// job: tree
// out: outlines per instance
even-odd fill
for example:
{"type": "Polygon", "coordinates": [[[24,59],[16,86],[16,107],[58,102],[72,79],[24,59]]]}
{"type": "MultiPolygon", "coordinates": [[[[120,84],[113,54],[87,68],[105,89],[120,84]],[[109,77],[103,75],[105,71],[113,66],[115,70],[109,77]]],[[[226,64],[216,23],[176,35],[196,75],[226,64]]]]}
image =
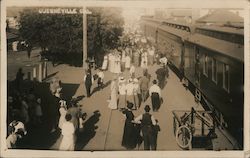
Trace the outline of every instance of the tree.
{"type": "MultiPolygon", "coordinates": [[[[25,41],[33,46],[37,45],[42,48],[42,52],[45,52],[51,56],[54,61],[56,57],[60,61],[64,62],[75,65],[80,66],[82,61],[82,40],[83,36],[82,23],[82,14],[40,14],[35,8],[29,8],[22,11],[20,15],[20,27],[19,31],[21,36],[25,41]]],[[[123,31],[122,27],[124,22],[121,16],[121,10],[118,8],[90,8],[92,14],[88,16],[88,55],[97,57],[104,53],[104,49],[108,49],[112,48],[117,47],[118,42],[119,38],[123,31]]]]}
{"type": "Polygon", "coordinates": [[[89,56],[94,56],[97,60],[97,65],[101,65],[103,57],[105,52],[111,49],[117,48],[119,45],[119,38],[122,34],[123,33],[123,29],[124,21],[122,17],[122,12],[121,8],[98,8],[94,7],[96,8],[89,8],[89,9],[92,13],[92,14],[88,16],[88,52],[89,56]]]}

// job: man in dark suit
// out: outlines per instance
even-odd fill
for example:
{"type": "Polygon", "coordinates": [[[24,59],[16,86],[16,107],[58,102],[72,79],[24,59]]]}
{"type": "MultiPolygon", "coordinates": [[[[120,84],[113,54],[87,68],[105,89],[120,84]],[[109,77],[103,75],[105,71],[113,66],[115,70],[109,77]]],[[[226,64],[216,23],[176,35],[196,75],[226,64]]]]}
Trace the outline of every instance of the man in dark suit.
{"type": "Polygon", "coordinates": [[[150,109],[149,105],[146,105],[144,109],[145,111],[145,113],[140,115],[135,119],[135,123],[141,123],[141,128],[143,137],[144,145],[144,150],[156,150],[155,135],[154,131],[153,126],[156,125],[156,121],[154,117],[154,116],[149,113],[150,109]]]}

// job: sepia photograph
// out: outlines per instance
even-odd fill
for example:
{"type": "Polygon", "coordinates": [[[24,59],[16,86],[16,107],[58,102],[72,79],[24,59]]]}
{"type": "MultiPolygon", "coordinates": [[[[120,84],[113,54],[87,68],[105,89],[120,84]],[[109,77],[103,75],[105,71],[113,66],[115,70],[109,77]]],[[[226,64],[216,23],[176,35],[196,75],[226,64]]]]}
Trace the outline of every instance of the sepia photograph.
{"type": "Polygon", "coordinates": [[[5,113],[6,118],[0,122],[6,127],[1,139],[5,139],[3,149],[9,151],[15,150],[22,151],[30,150],[39,151],[69,151],[73,152],[82,151],[125,151],[129,153],[136,151],[244,151],[245,147],[245,123],[244,117],[245,111],[244,99],[245,93],[245,69],[244,36],[246,17],[244,8],[230,7],[179,7],[169,5],[157,6],[130,6],[120,4],[115,6],[72,5],[24,6],[6,5],[5,21],[1,21],[5,27],[4,33],[6,34],[5,44],[6,50],[1,49],[6,58],[6,81],[1,81],[6,83],[6,109],[1,109],[1,113],[5,113]]]}

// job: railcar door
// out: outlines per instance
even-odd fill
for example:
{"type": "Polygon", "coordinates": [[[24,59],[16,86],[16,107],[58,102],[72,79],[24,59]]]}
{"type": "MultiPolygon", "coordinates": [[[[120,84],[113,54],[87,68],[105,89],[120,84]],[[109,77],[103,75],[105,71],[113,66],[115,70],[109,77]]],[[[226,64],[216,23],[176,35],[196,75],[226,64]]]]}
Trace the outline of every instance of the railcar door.
{"type": "Polygon", "coordinates": [[[185,76],[184,68],[185,64],[185,59],[184,58],[185,54],[184,56],[185,51],[185,47],[183,39],[182,41],[181,54],[180,70],[180,76],[181,74],[180,79],[181,83],[182,81],[185,76]]]}

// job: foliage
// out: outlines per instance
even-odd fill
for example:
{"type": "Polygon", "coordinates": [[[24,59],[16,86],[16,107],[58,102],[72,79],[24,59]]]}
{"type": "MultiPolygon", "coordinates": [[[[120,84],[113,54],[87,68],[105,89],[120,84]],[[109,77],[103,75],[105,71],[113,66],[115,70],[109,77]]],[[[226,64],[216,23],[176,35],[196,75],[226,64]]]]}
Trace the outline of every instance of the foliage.
{"type": "Polygon", "coordinates": [[[105,51],[116,48],[119,46],[119,37],[122,35],[124,22],[121,14],[122,12],[120,8],[89,8],[89,9],[92,13],[92,14],[88,16],[88,48],[89,56],[94,56],[97,60],[97,65],[100,65],[105,51]]]}
{"type": "MultiPolygon", "coordinates": [[[[37,45],[42,48],[42,51],[45,52],[51,56],[55,56],[57,60],[64,61],[62,62],[70,61],[70,64],[78,63],[82,61],[82,52],[83,39],[82,20],[82,14],[39,14],[38,10],[29,8],[22,11],[20,15],[20,34],[23,39],[29,44],[33,46],[37,45]]],[[[88,16],[88,56],[93,56],[97,58],[103,55],[105,49],[109,49],[117,47],[119,38],[123,31],[122,27],[124,22],[121,16],[121,10],[118,8],[88,8],[93,13],[88,16]]]]}

